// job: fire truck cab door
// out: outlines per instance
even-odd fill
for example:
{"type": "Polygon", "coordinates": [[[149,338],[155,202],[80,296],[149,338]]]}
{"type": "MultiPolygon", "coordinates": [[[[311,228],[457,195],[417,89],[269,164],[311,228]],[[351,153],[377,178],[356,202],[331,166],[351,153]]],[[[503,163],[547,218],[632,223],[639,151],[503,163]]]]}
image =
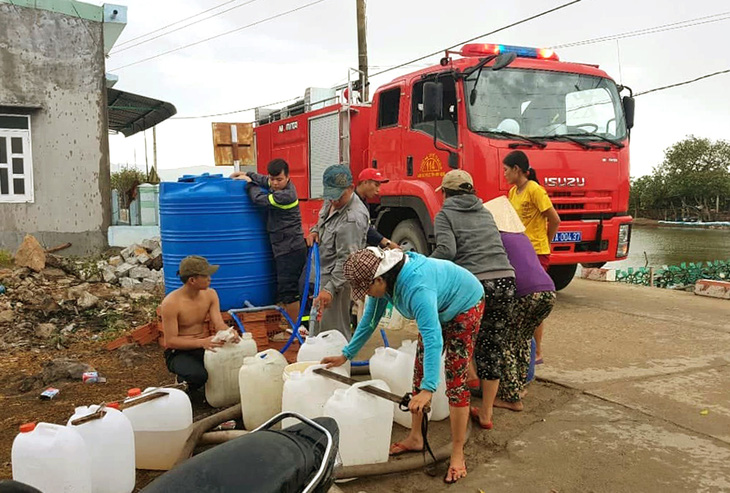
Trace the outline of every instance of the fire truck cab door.
{"type": "Polygon", "coordinates": [[[407,106],[403,84],[396,84],[379,90],[374,99],[375,104],[373,132],[370,141],[370,158],[369,167],[375,167],[392,179],[406,177],[405,167],[406,163],[402,153],[402,143],[403,123],[407,118],[407,106]]]}

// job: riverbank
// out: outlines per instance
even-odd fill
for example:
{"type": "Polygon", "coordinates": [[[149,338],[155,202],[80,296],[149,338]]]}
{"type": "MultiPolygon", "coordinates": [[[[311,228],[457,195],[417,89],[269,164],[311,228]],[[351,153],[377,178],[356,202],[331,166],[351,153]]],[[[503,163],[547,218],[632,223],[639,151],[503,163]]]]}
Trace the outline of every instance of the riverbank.
{"type": "Polygon", "coordinates": [[[654,227],[658,228],[662,227],[702,229],[730,230],[730,222],[719,221],[715,222],[690,222],[668,221],[664,221],[645,218],[634,218],[632,223],[636,226],[647,227],[654,227]]]}

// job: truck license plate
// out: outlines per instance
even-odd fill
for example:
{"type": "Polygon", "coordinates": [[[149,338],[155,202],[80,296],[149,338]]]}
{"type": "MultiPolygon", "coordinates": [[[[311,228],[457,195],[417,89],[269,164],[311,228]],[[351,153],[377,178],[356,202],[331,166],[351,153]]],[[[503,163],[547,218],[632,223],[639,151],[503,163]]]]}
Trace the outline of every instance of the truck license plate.
{"type": "Polygon", "coordinates": [[[582,237],[580,232],[558,232],[553,239],[553,243],[577,243],[581,241],[582,237]]]}

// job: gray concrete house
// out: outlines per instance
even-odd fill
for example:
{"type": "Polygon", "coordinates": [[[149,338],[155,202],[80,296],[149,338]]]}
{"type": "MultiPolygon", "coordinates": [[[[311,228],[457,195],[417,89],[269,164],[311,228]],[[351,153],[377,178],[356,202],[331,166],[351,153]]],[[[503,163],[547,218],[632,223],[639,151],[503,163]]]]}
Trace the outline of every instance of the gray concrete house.
{"type": "Polygon", "coordinates": [[[0,248],[15,250],[26,233],[33,234],[46,248],[70,241],[73,246],[64,253],[85,254],[97,252],[106,246],[111,214],[108,131],[122,131],[126,136],[150,127],[175,113],[173,105],[110,89],[105,72],[105,57],[126,24],[126,7],[106,4],[99,6],[71,0],[0,0],[0,248]],[[137,112],[133,106],[135,99],[146,102],[137,112]],[[108,91],[114,91],[113,103],[110,107],[108,91]]]}

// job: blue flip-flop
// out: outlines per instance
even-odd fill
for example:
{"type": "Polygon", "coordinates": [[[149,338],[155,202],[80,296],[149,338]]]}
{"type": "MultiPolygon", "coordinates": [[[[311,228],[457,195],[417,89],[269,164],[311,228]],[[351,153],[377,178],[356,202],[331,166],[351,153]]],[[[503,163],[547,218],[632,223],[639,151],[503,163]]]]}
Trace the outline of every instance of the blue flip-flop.
{"type": "Polygon", "coordinates": [[[543,359],[541,358],[535,361],[535,365],[539,365],[544,363],[543,359]]]}

